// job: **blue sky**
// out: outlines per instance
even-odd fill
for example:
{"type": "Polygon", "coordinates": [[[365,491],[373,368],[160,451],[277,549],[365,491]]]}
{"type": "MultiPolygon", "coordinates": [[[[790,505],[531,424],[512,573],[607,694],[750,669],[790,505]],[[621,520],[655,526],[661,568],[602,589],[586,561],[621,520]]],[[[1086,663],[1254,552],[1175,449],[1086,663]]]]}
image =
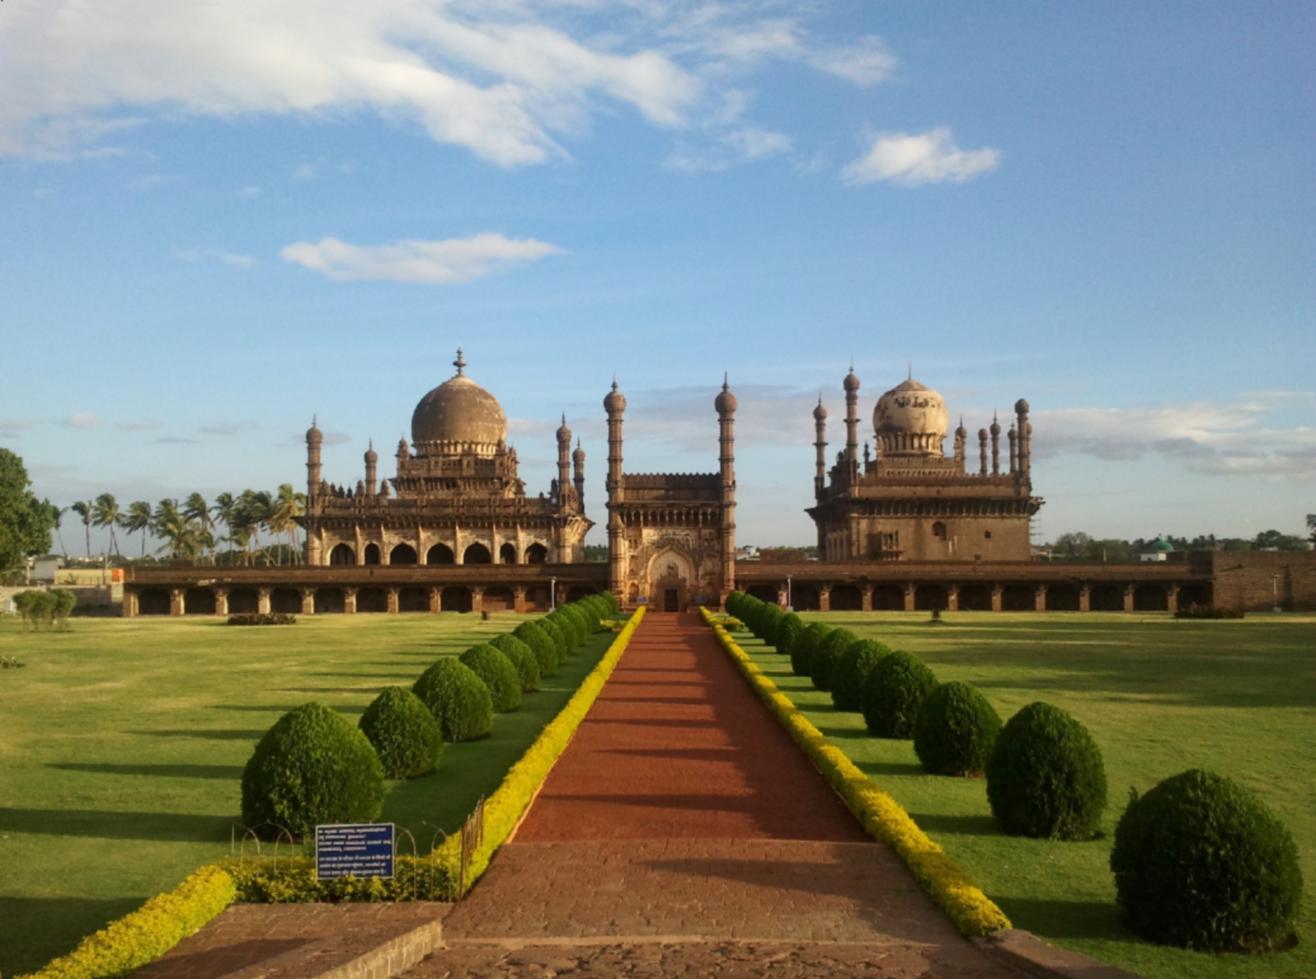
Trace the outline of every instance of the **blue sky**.
{"type": "Polygon", "coordinates": [[[738,395],[739,539],[754,544],[811,541],[812,405],[821,391],[840,440],[840,381],[852,357],[862,382],[862,415],[912,367],[974,431],[1023,395],[1032,403],[1041,538],[1077,529],[1103,535],[1298,532],[1316,504],[1316,193],[1316,14],[1307,3],[861,3],[347,2],[82,4],[57,0],[7,0],[0,7],[0,333],[0,443],[25,457],[38,493],[62,503],[110,490],[122,501],[303,481],[302,435],[314,411],[327,432],[326,477],[353,483],[369,437],[387,461],[419,397],[448,376],[459,343],[475,378],[503,401],[530,492],[548,488],[558,414],[564,411],[589,452],[587,508],[601,522],[605,452],[601,400],[615,371],[629,399],[626,460],[631,471],[716,468],[714,397],[725,369],[738,395]]]}

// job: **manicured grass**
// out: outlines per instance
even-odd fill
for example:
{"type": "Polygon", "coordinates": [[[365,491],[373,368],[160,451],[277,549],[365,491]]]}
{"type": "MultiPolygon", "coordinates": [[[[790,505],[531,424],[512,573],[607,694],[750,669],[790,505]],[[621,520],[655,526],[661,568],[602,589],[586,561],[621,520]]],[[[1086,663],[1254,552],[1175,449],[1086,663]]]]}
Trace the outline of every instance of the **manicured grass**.
{"type": "MultiPolygon", "coordinates": [[[[0,619],[0,653],[26,662],[26,668],[0,671],[0,975],[31,970],[71,948],[80,938],[178,882],[197,865],[229,855],[231,832],[240,820],[240,775],[256,741],[285,711],[313,699],[356,719],[383,686],[410,685],[437,656],[459,654],[474,643],[514,628],[523,617],[508,613],[483,621],[475,615],[372,615],[305,617],[288,627],[231,627],[210,619],[75,619],[69,632],[28,633],[12,618],[0,619]]],[[[497,715],[491,738],[445,747],[440,772],[415,781],[390,783],[383,818],[410,830],[424,853],[440,831],[456,830],[480,796],[489,794],[598,660],[612,636],[598,634],[513,713],[497,715]]]]}
{"type": "Polygon", "coordinates": [[[922,656],[942,680],[964,680],[981,689],[1005,720],[1030,701],[1046,700],[1070,712],[1087,726],[1103,751],[1110,789],[1102,839],[1083,844],[1007,838],[994,827],[983,781],[923,775],[910,742],[870,739],[858,714],[836,712],[828,695],[790,673],[790,661],[742,632],[736,638],[824,733],[882,787],[893,795],[1020,927],[1100,960],[1152,977],[1308,977],[1316,975],[1316,719],[1316,616],[1252,616],[1242,621],[1178,622],[1167,616],[954,614],[931,626],[926,613],[834,613],[817,617],[922,656]],[[1213,769],[1244,782],[1282,817],[1298,843],[1306,884],[1297,948],[1266,956],[1213,956],[1153,945],[1137,938],[1119,922],[1108,863],[1111,835],[1132,787],[1143,793],[1163,778],[1194,766],[1213,769]]]}

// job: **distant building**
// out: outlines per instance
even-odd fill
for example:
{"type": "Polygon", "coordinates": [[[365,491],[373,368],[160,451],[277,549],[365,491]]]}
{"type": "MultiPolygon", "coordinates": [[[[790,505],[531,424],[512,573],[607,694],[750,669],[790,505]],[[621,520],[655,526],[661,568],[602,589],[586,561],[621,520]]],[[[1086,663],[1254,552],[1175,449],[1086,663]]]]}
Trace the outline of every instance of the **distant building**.
{"type": "Polygon", "coordinates": [[[1139,561],[1144,562],[1166,562],[1174,547],[1163,538],[1159,538],[1139,554],[1139,561]]]}

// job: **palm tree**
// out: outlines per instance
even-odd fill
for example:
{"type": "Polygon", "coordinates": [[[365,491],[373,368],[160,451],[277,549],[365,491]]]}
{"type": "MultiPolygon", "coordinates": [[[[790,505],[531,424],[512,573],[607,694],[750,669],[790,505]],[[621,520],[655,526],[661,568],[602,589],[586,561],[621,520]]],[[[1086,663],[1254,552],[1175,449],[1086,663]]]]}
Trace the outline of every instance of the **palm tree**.
{"type": "Polygon", "coordinates": [[[95,501],[92,516],[93,523],[98,527],[109,527],[110,537],[111,548],[115,554],[120,556],[115,529],[118,525],[123,515],[113,494],[103,492],[95,501]]]}
{"type": "Polygon", "coordinates": [[[148,501],[135,501],[130,503],[127,512],[120,517],[120,525],[127,533],[138,532],[142,533],[141,550],[141,557],[145,557],[145,539],[152,522],[152,507],[148,501]]]}
{"type": "Polygon", "coordinates": [[[217,494],[211,512],[214,522],[223,522],[227,532],[226,537],[233,545],[237,544],[233,537],[233,520],[237,505],[237,500],[231,492],[222,492],[217,494]]]}
{"type": "Polygon", "coordinates": [[[232,519],[232,527],[245,531],[247,535],[247,543],[244,553],[244,563],[249,564],[251,559],[251,546],[258,546],[261,527],[268,527],[271,514],[273,510],[273,500],[269,491],[255,491],[248,489],[242,492],[237,501],[232,519]]]}
{"type": "Polygon", "coordinates": [[[289,546],[294,564],[298,559],[297,524],[295,518],[301,516],[305,507],[305,495],[294,490],[292,484],[285,483],[280,485],[275,496],[269,518],[269,525],[272,533],[288,533],[289,546]]]}
{"type": "Polygon", "coordinates": [[[93,504],[89,501],[76,501],[70,505],[69,509],[76,513],[81,517],[85,530],[86,556],[90,560],[90,529],[93,512],[93,504]]]}
{"type": "Polygon", "coordinates": [[[201,533],[209,538],[212,543],[211,559],[213,564],[215,556],[213,550],[213,526],[209,508],[204,497],[198,492],[193,492],[185,499],[182,509],[183,516],[190,522],[196,525],[201,533]]]}
{"type": "Polygon", "coordinates": [[[178,505],[178,501],[173,499],[163,499],[158,504],[152,518],[152,527],[154,534],[166,542],[159,550],[168,552],[170,559],[184,558],[193,560],[203,544],[202,530],[186,519],[178,505]]]}
{"type": "Polygon", "coordinates": [[[61,552],[66,562],[68,558],[67,550],[62,537],[62,532],[61,528],[62,518],[68,511],[69,507],[60,507],[54,504],[50,504],[49,509],[58,538],[60,544],[61,552]]]}

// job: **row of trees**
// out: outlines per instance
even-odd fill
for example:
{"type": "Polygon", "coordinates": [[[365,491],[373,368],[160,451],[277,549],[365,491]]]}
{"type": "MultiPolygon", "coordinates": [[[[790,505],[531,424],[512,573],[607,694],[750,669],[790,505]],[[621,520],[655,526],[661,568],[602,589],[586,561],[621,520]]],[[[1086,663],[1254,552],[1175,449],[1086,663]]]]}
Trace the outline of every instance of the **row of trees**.
{"type": "Polygon", "coordinates": [[[266,563],[300,562],[302,553],[299,528],[295,520],[305,512],[306,496],[285,482],[274,492],[247,489],[238,494],[220,492],[211,503],[195,491],[182,501],[167,497],[154,505],[141,499],[122,506],[112,493],[103,493],[93,500],[77,501],[64,508],[49,505],[62,552],[67,556],[61,527],[66,513],[75,513],[84,527],[86,557],[91,558],[90,532],[93,527],[108,529],[112,554],[122,557],[117,531],[140,535],[140,557],[145,558],[148,535],[163,542],[156,552],[170,559],[197,562],[251,564],[254,559],[266,563]]]}
{"type": "Polygon", "coordinates": [[[1316,538],[1316,515],[1307,515],[1307,525],[1311,535],[1311,540],[1271,529],[1261,532],[1254,538],[1217,537],[1213,534],[1199,535],[1191,538],[1166,535],[1161,538],[1136,538],[1132,540],[1113,538],[1095,538],[1083,532],[1066,533],[1059,536],[1048,548],[1052,559],[1124,562],[1138,560],[1140,554],[1154,548],[1161,539],[1176,551],[1195,550],[1245,551],[1256,550],[1306,550],[1316,538]]]}

